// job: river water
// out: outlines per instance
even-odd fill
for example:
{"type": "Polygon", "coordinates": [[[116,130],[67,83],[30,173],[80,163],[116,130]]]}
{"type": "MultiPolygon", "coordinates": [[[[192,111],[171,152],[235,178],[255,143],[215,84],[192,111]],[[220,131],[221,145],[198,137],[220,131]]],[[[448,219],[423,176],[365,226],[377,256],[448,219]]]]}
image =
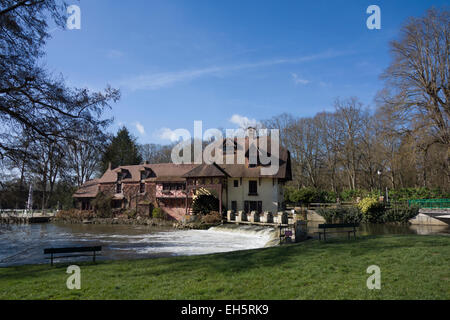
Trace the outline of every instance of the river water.
{"type": "MultiPolygon", "coordinates": [[[[164,229],[144,226],[112,225],[68,224],[46,223],[48,224],[14,225],[0,225],[0,267],[16,265],[40,263],[49,263],[44,259],[43,248],[88,245],[102,245],[101,256],[97,259],[131,259],[183,255],[194,255],[250,249],[262,248],[273,241],[276,236],[273,229],[254,226],[244,226],[228,225],[207,230],[182,230],[164,229]]],[[[358,235],[391,234],[436,234],[441,233],[450,235],[450,227],[380,225],[362,225],[359,230],[358,235]]],[[[313,236],[318,224],[308,223],[308,232],[313,236]]],[[[76,257],[70,261],[77,261],[76,257]]]]}
{"type": "MultiPolygon", "coordinates": [[[[212,228],[208,230],[183,230],[165,229],[143,226],[116,225],[74,224],[64,224],[48,223],[46,224],[14,225],[0,225],[0,267],[25,264],[46,263],[43,253],[43,248],[58,247],[102,245],[102,251],[99,259],[127,259],[185,255],[193,255],[261,248],[274,236],[273,229],[250,226],[242,228],[212,228]]],[[[81,260],[87,260],[84,256],[81,260]]]]}

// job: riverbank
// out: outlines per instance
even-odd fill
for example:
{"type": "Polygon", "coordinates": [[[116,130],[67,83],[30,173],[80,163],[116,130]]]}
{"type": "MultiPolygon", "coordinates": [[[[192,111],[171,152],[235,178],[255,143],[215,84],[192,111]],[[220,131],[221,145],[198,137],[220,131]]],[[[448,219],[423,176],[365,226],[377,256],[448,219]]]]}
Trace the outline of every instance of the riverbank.
{"type": "Polygon", "coordinates": [[[184,222],[173,220],[169,220],[153,218],[145,218],[141,217],[131,218],[124,217],[106,218],[92,218],[86,219],[70,218],[66,218],[56,217],[49,220],[56,223],[67,224],[83,224],[106,225],[132,225],[141,226],[164,227],[168,227],[176,229],[188,229],[205,230],[211,227],[216,226],[222,223],[212,223],[210,224],[199,221],[191,222],[184,222]]]}
{"type": "Polygon", "coordinates": [[[52,268],[48,265],[31,265],[16,267],[0,268],[0,299],[450,299],[450,236],[397,235],[361,237],[354,241],[335,240],[325,243],[312,240],[296,244],[260,249],[197,256],[100,262],[96,265],[89,263],[79,263],[81,270],[81,290],[67,290],[66,285],[67,276],[66,263],[52,268]],[[368,290],[366,284],[369,275],[365,272],[369,265],[378,265],[381,269],[381,290],[368,290]]]}

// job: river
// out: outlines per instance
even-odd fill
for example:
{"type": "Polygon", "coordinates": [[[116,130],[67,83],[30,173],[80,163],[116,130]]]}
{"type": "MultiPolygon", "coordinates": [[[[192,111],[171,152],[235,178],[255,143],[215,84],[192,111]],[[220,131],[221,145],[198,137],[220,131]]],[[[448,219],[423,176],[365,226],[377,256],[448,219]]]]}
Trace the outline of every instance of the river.
{"type": "MultiPolygon", "coordinates": [[[[159,257],[182,255],[194,255],[241,250],[262,248],[274,238],[273,229],[254,226],[242,226],[230,225],[203,230],[181,230],[167,229],[143,226],[119,225],[69,224],[47,223],[46,224],[12,225],[0,225],[0,267],[25,264],[46,263],[43,254],[43,248],[88,245],[102,245],[102,251],[99,259],[129,259],[159,257]]],[[[389,234],[425,234],[450,233],[449,227],[416,226],[398,225],[362,225],[358,233],[360,235],[389,234]]],[[[308,222],[308,232],[312,235],[315,230],[316,224],[308,222]]]]}

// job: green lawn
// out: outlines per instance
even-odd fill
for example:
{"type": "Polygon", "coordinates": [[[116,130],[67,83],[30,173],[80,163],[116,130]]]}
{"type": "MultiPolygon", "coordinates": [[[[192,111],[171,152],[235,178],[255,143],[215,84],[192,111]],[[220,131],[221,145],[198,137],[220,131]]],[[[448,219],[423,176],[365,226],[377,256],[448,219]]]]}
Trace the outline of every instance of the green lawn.
{"type": "Polygon", "coordinates": [[[450,236],[428,236],[406,235],[393,236],[363,237],[355,241],[339,240],[323,244],[313,240],[302,243],[264,249],[199,256],[104,262],[94,265],[88,262],[81,264],[81,290],[67,290],[66,285],[66,264],[53,267],[46,265],[34,265],[4,268],[0,268],[0,299],[450,299],[450,236]],[[366,286],[367,275],[366,270],[369,265],[378,265],[381,269],[381,290],[368,290],[366,286]]]}

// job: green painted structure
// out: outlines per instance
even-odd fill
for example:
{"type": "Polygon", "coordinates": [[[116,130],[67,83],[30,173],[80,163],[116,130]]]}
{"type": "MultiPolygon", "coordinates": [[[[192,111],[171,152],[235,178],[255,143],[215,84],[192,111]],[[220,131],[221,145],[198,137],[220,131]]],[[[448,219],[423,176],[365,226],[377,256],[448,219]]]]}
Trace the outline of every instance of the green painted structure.
{"type": "Polygon", "coordinates": [[[430,209],[434,208],[438,209],[443,208],[450,208],[450,199],[415,199],[413,200],[408,200],[408,205],[411,206],[417,206],[420,208],[430,208],[430,209]]]}

